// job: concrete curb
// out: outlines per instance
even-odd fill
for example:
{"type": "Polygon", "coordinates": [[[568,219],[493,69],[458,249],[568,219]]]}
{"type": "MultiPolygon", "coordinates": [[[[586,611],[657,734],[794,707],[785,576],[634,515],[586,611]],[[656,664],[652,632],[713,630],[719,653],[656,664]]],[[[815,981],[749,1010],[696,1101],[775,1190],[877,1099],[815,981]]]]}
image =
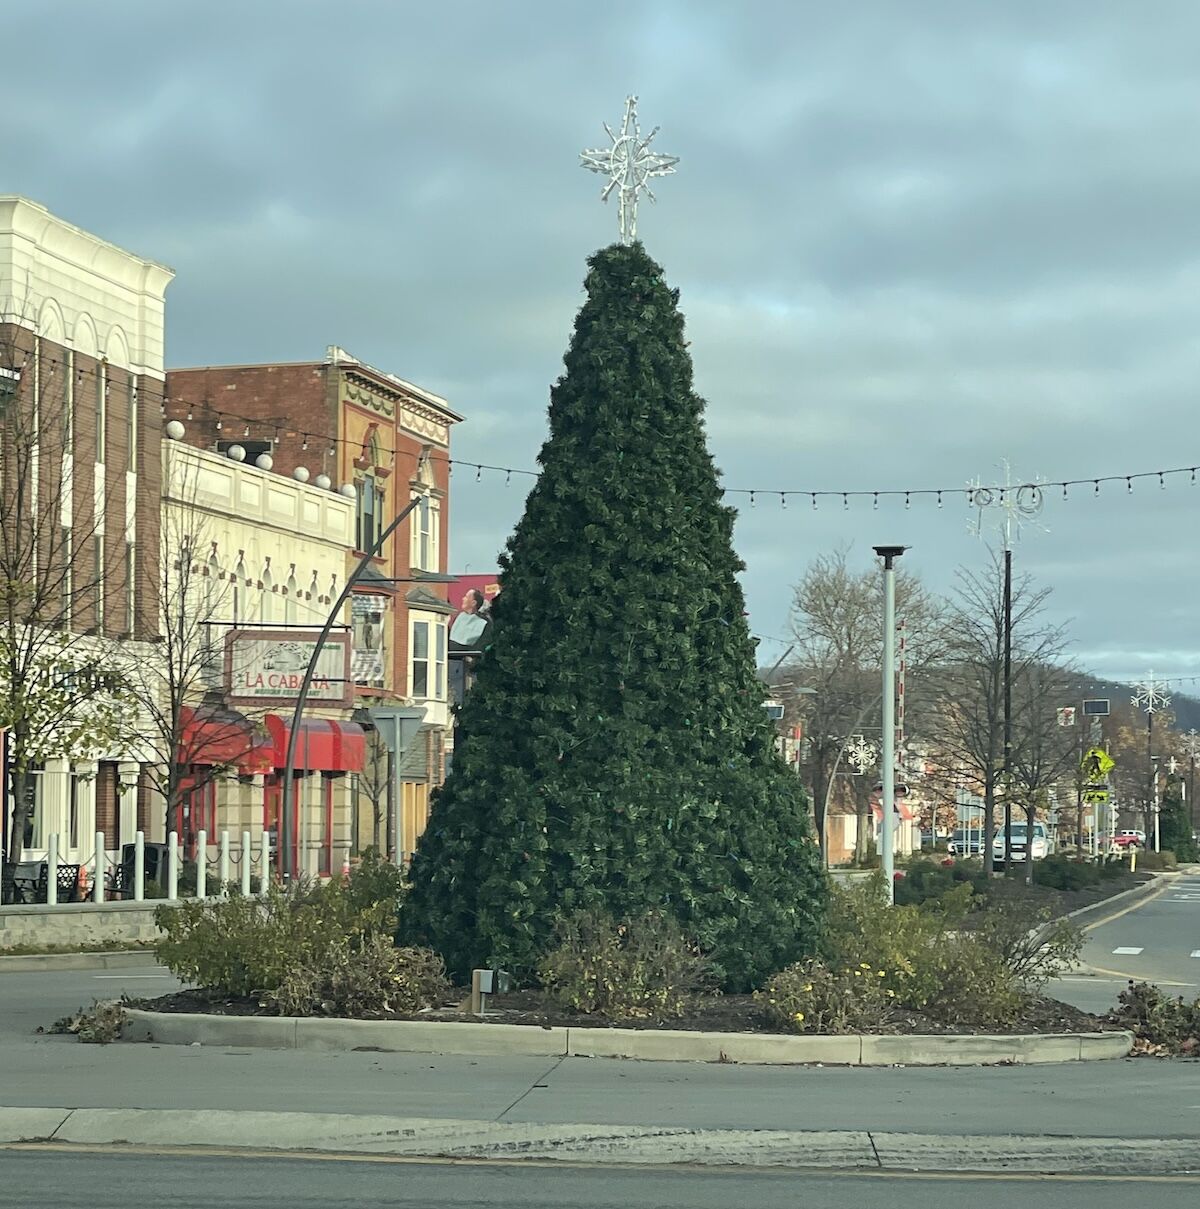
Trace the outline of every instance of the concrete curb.
{"type": "Polygon", "coordinates": [[[11,956],[0,955],[0,973],[9,972],[63,971],[158,966],[159,962],[153,949],[136,949],[90,952],[34,954],[11,956]]]}
{"type": "Polygon", "coordinates": [[[546,1028],[500,1024],[434,1021],[373,1021],[308,1018],[230,1016],[183,1013],[158,1013],[130,1008],[123,1037],[128,1041],[175,1045],[211,1045],[333,1051],[363,1049],[465,1055],[519,1055],[611,1057],[658,1061],[725,1062],[748,1064],[813,1064],[863,1066],[905,1065],[918,1066],[1052,1063],[1127,1057],[1134,1041],[1130,1032],[1078,1034],[904,1036],[881,1035],[815,1036],[657,1030],[546,1028]]]}
{"type": "Polygon", "coordinates": [[[1179,876],[1179,871],[1156,871],[1147,882],[1071,912],[1061,918],[1074,919],[1087,915],[1100,912],[1109,907],[1122,901],[1140,897],[1149,897],[1164,890],[1169,882],[1161,879],[1169,879],[1179,876]]]}
{"type": "Polygon", "coordinates": [[[1194,1139],[1001,1136],[957,1136],[856,1131],[710,1130],[638,1125],[556,1125],[335,1114],[132,1109],[0,1108],[0,1144],[118,1145],[147,1148],[194,1147],[198,1150],[304,1151],[335,1154],[504,1161],[529,1160],[622,1165],[695,1164],[725,1166],[998,1173],[1177,1175],[1200,1171],[1194,1139]]]}

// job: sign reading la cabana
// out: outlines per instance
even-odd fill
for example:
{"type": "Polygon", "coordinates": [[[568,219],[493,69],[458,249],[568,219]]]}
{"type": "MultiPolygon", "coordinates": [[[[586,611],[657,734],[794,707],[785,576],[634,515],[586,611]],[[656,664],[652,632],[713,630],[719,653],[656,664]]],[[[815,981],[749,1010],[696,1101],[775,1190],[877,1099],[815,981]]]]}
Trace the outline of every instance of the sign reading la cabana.
{"type": "MultiPolygon", "coordinates": [[[[319,637],[318,631],[255,629],[234,629],[227,634],[225,652],[225,680],[228,699],[232,704],[292,704],[298,698],[306,671],[319,637]]],[[[351,648],[350,634],[329,635],[321,648],[307,700],[308,705],[346,707],[353,703],[353,686],[350,673],[351,648]]]]}

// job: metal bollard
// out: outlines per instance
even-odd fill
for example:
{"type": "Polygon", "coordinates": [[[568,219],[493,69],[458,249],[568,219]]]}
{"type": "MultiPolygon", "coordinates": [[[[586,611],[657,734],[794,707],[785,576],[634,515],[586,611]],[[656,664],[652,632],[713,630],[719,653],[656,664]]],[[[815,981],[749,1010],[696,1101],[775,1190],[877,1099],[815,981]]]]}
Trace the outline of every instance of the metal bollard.
{"type": "Polygon", "coordinates": [[[267,894],[272,883],[272,874],[270,856],[270,837],[265,828],[261,835],[260,846],[260,893],[267,894]]]}
{"type": "Polygon", "coordinates": [[[196,896],[201,899],[207,898],[207,831],[202,829],[197,832],[197,857],[196,896]]]}
{"type": "Polygon", "coordinates": [[[54,833],[48,836],[47,859],[47,905],[56,905],[58,900],[58,834],[54,833]]]}
{"type": "Polygon", "coordinates": [[[92,899],[95,904],[102,904],[105,900],[105,878],[106,870],[105,837],[104,832],[97,831],[94,838],[95,842],[95,871],[92,889],[92,899]]]}
{"type": "Polygon", "coordinates": [[[167,846],[167,875],[166,892],[168,900],[178,899],[179,857],[178,833],[173,830],[168,833],[167,846]]]}
{"type": "Polygon", "coordinates": [[[218,888],[217,893],[218,897],[227,896],[229,879],[229,860],[230,856],[229,843],[229,834],[227,828],[219,833],[218,888]]]}
{"type": "Polygon", "coordinates": [[[241,891],[243,897],[249,897],[251,892],[251,838],[249,830],[244,830],[241,834],[241,863],[240,867],[241,891]]]}
{"type": "Polygon", "coordinates": [[[144,901],[145,863],[144,832],[139,830],[135,832],[134,848],[133,893],[134,901],[140,902],[144,901]]]}

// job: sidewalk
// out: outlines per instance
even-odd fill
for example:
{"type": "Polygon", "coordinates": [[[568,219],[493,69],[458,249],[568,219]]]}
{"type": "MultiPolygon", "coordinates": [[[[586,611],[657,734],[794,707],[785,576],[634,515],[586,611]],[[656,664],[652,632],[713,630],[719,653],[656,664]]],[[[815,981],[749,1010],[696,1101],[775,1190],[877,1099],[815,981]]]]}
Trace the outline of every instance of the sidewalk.
{"type": "Polygon", "coordinates": [[[294,1113],[240,1113],[183,1111],[34,1109],[0,1108],[0,1144],[33,1143],[156,1148],[194,1147],[220,1151],[294,1151],[454,1159],[638,1165],[688,1164],[845,1170],[1142,1175],[1184,1174],[1200,1171],[1200,1155],[1193,1140],[1018,1136],[972,1139],[968,1146],[960,1136],[866,1131],[696,1130],[679,1127],[508,1124],[489,1121],[294,1113]]]}

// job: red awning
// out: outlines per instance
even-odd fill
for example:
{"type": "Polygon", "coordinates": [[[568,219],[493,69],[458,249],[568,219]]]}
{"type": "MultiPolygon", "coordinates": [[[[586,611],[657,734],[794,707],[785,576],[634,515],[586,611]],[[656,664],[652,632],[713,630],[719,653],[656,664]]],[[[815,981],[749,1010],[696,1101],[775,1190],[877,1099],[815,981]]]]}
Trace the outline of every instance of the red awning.
{"type": "MultiPolygon", "coordinates": [[[[363,770],[365,761],[365,733],[357,723],[318,719],[302,719],[296,743],[294,767],[296,771],[358,772],[363,770]]],[[[285,767],[290,724],[276,715],[267,714],[265,723],[272,740],[274,766],[278,771],[285,767]]]]}
{"type": "Polygon", "coordinates": [[[184,765],[216,765],[232,767],[245,776],[271,771],[273,749],[267,737],[261,734],[249,720],[236,711],[220,707],[195,709],[183,707],[180,714],[182,732],[177,754],[177,763],[184,765]]]}

